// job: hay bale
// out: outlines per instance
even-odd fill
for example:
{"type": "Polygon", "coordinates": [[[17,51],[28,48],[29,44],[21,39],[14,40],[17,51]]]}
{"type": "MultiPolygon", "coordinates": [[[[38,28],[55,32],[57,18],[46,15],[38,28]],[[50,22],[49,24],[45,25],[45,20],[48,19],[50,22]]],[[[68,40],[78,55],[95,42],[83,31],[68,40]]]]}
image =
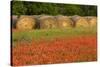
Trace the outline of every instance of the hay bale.
{"type": "Polygon", "coordinates": [[[20,16],[20,17],[16,25],[17,29],[22,30],[31,30],[31,29],[35,28],[35,24],[36,24],[35,20],[33,16],[20,16]]]}
{"type": "Polygon", "coordinates": [[[52,16],[42,16],[39,18],[38,19],[40,25],[40,29],[50,29],[58,27],[57,26],[57,24],[55,18],[52,16]]]}
{"type": "Polygon", "coordinates": [[[87,19],[83,17],[81,17],[77,15],[73,16],[71,18],[74,23],[73,22],[74,27],[89,27],[89,25],[87,19]]]}
{"type": "Polygon", "coordinates": [[[12,24],[12,28],[16,28],[16,23],[18,19],[18,16],[16,15],[12,15],[11,18],[12,24]]]}
{"type": "Polygon", "coordinates": [[[72,19],[71,21],[70,18],[66,16],[58,15],[60,16],[57,16],[55,17],[58,24],[58,28],[63,28],[72,27],[73,21],[72,23],[72,19]]]}
{"type": "Polygon", "coordinates": [[[88,16],[90,17],[86,17],[88,22],[91,27],[98,25],[97,24],[97,17],[92,17],[88,16]]]}

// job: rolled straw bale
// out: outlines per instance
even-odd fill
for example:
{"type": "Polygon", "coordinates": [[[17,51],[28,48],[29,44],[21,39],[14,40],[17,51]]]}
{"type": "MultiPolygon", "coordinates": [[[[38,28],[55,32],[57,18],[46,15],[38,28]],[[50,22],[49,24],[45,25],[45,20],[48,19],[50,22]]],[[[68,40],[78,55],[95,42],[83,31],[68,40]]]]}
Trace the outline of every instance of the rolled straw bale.
{"type": "Polygon", "coordinates": [[[16,23],[18,19],[18,16],[16,15],[12,15],[11,18],[12,24],[12,28],[16,28],[16,23]]]}
{"type": "Polygon", "coordinates": [[[35,17],[36,23],[36,29],[40,29],[40,22],[39,18],[47,15],[42,14],[40,15],[33,15],[34,19],[35,17]]]}
{"type": "Polygon", "coordinates": [[[40,24],[40,29],[50,29],[58,27],[57,26],[57,24],[55,18],[52,16],[42,16],[38,19],[40,24]]]}
{"type": "Polygon", "coordinates": [[[35,28],[35,24],[36,24],[35,20],[33,16],[20,16],[20,17],[16,25],[17,29],[22,30],[31,30],[31,29],[35,28]]]}
{"type": "Polygon", "coordinates": [[[87,21],[88,21],[90,26],[92,27],[97,25],[97,17],[89,16],[88,18],[87,16],[87,21]]]}
{"type": "Polygon", "coordinates": [[[72,21],[69,17],[60,15],[55,17],[58,24],[59,29],[60,28],[63,28],[72,27],[73,22],[72,21]]]}
{"type": "Polygon", "coordinates": [[[76,16],[72,16],[71,18],[74,23],[74,26],[77,27],[89,27],[89,26],[88,22],[86,18],[75,15],[76,16]]]}

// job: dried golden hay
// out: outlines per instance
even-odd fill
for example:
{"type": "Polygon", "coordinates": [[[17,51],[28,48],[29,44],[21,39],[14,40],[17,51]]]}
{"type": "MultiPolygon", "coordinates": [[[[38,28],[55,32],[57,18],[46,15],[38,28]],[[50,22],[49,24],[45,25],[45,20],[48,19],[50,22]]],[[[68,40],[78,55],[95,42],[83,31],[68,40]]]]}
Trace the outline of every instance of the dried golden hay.
{"type": "Polygon", "coordinates": [[[60,15],[55,17],[58,25],[58,28],[63,28],[72,27],[73,22],[72,21],[69,17],[60,15]]]}
{"type": "Polygon", "coordinates": [[[86,17],[88,21],[90,26],[92,27],[97,25],[97,17],[86,17]]]}
{"type": "Polygon", "coordinates": [[[89,27],[89,26],[88,22],[86,18],[75,15],[76,16],[72,16],[71,18],[74,23],[74,26],[77,27],[89,27]]]}
{"type": "Polygon", "coordinates": [[[55,18],[52,16],[42,16],[39,18],[40,28],[41,29],[50,29],[58,27],[57,26],[57,24],[55,18]]]}
{"type": "Polygon", "coordinates": [[[20,16],[20,17],[16,25],[17,29],[22,30],[31,30],[31,29],[35,28],[35,24],[36,24],[35,20],[33,16],[20,16]]]}
{"type": "Polygon", "coordinates": [[[12,24],[12,28],[16,28],[16,23],[18,19],[18,16],[17,15],[13,15],[11,16],[12,24]]]}

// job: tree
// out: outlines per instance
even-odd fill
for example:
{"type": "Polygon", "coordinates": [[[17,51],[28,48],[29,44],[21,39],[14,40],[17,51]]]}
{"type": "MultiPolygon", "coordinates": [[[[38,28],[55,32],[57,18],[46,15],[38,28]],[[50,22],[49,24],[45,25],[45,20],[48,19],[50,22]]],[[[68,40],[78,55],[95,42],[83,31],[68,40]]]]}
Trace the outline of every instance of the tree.
{"type": "Polygon", "coordinates": [[[75,5],[65,4],[59,8],[61,8],[61,10],[60,10],[62,14],[69,15],[82,15],[82,11],[79,5],[75,5]]]}
{"type": "Polygon", "coordinates": [[[97,6],[92,6],[86,5],[84,6],[82,5],[80,6],[83,12],[84,12],[84,16],[97,16],[97,6]]]}
{"type": "Polygon", "coordinates": [[[24,6],[24,2],[22,1],[12,1],[12,14],[15,15],[25,15],[27,10],[28,9],[24,6]]]}
{"type": "Polygon", "coordinates": [[[39,15],[43,14],[54,15],[61,15],[59,14],[64,15],[69,15],[69,16],[73,15],[88,16],[97,16],[97,6],[83,5],[69,4],[62,4],[52,3],[48,3],[34,2],[20,1],[14,1],[16,0],[12,1],[12,14],[15,15],[39,15]]]}

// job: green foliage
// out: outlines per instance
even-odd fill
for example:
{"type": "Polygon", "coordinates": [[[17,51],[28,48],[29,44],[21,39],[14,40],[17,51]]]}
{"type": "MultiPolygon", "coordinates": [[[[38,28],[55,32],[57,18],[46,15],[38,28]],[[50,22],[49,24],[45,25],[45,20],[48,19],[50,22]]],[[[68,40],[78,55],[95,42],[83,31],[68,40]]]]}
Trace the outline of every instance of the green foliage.
{"type": "Polygon", "coordinates": [[[97,16],[97,7],[95,6],[91,6],[85,5],[87,6],[79,6],[83,9],[81,10],[85,12],[84,13],[83,15],[92,16],[97,16]]]}
{"type": "MultiPolygon", "coordinates": [[[[61,12],[64,13],[66,16],[66,14],[69,15],[82,15],[82,11],[79,5],[65,5],[65,7],[64,5],[65,9],[61,10],[65,12],[61,12]]],[[[62,6],[62,8],[63,8],[63,7],[62,6]]]]}
{"type": "Polygon", "coordinates": [[[52,3],[48,3],[34,2],[19,1],[12,1],[12,14],[15,15],[38,15],[42,14],[57,15],[73,15],[88,16],[97,16],[97,6],[84,5],[80,5],[72,4],[74,5],[70,4],[62,4],[52,3]]]}
{"type": "Polygon", "coordinates": [[[12,38],[13,36],[12,40],[13,42],[22,41],[26,41],[30,42],[32,40],[38,40],[42,38],[48,39],[46,40],[52,39],[56,37],[58,38],[59,37],[68,37],[66,38],[70,37],[81,36],[79,35],[83,36],[81,35],[85,36],[83,35],[88,36],[90,36],[97,35],[96,30],[97,30],[96,27],[82,28],[84,27],[75,27],[77,28],[73,28],[61,29],[49,29],[37,30],[27,31],[13,32],[12,38]]]}
{"type": "Polygon", "coordinates": [[[12,1],[12,14],[15,15],[25,15],[27,10],[28,9],[24,6],[24,2],[20,1],[12,1]]]}

